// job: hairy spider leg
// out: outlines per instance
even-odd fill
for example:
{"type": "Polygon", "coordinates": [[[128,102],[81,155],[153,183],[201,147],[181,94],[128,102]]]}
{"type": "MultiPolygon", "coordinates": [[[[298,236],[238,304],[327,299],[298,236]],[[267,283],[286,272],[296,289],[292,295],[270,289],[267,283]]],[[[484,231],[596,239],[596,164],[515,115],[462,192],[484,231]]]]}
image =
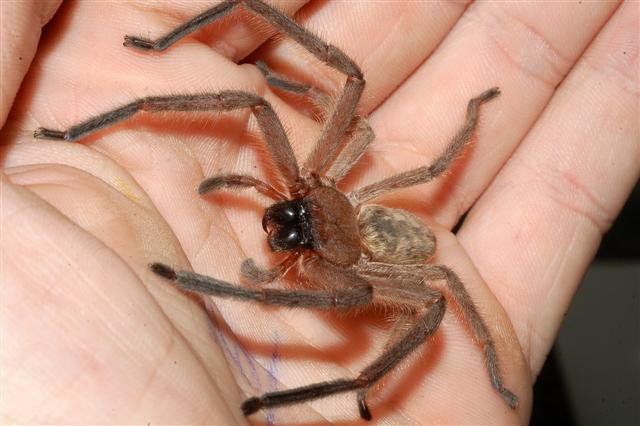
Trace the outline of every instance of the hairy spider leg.
{"type": "MultiPolygon", "coordinates": [[[[371,142],[375,139],[375,135],[367,120],[362,116],[355,114],[352,120],[346,140],[326,169],[324,176],[335,182],[341,181],[367,150],[371,142]]],[[[264,75],[267,82],[271,87],[290,93],[308,97],[315,106],[322,109],[327,108],[331,97],[319,89],[303,83],[284,78],[274,72],[262,61],[257,61],[256,65],[264,75]]]]}
{"type": "Polygon", "coordinates": [[[264,269],[256,265],[253,259],[249,258],[244,260],[242,263],[240,272],[243,277],[253,284],[259,285],[264,284],[271,283],[283,277],[286,273],[295,263],[302,254],[296,251],[289,255],[281,262],[270,269],[264,269]]]}
{"type": "MultiPolygon", "coordinates": [[[[250,398],[243,403],[242,410],[247,416],[263,408],[295,404],[344,392],[358,390],[357,401],[360,414],[363,419],[370,420],[371,414],[366,402],[366,394],[370,388],[422,343],[437,329],[444,314],[446,302],[441,292],[424,286],[407,284],[389,280],[379,283],[371,282],[351,268],[340,268],[320,258],[316,257],[307,260],[304,265],[305,270],[311,281],[318,285],[329,286],[330,291],[344,291],[345,287],[350,289],[371,286],[373,291],[373,300],[368,303],[391,303],[404,305],[414,316],[410,323],[410,329],[403,332],[400,338],[393,338],[379,357],[367,367],[354,379],[342,379],[318,383],[284,391],[268,393],[258,397],[250,398]]],[[[319,300],[317,307],[325,309],[323,302],[319,300]]],[[[360,307],[354,305],[351,309],[360,307]]]]}
{"type": "Polygon", "coordinates": [[[344,392],[358,390],[357,400],[360,416],[366,420],[371,420],[372,416],[365,399],[367,391],[378,381],[425,341],[431,335],[437,330],[443,318],[446,306],[446,299],[440,296],[435,300],[427,300],[428,304],[423,309],[421,314],[410,329],[396,342],[389,347],[354,379],[340,379],[332,381],[323,382],[283,391],[266,393],[260,396],[247,399],[242,405],[243,414],[248,415],[264,408],[295,404],[344,392]]]}
{"type": "Polygon", "coordinates": [[[206,179],[201,182],[198,188],[199,195],[203,196],[211,192],[214,192],[224,188],[242,188],[253,187],[259,192],[275,200],[281,201],[287,199],[287,197],[279,191],[267,183],[253,177],[245,175],[233,174],[221,174],[206,179]]]}
{"type": "Polygon", "coordinates": [[[351,281],[351,285],[326,291],[300,290],[285,290],[266,288],[251,289],[239,286],[207,276],[187,271],[176,271],[172,268],[161,263],[153,263],[149,265],[152,272],[172,281],[175,286],[183,290],[203,295],[208,295],[245,301],[251,301],[269,305],[300,308],[310,308],[328,310],[343,310],[363,306],[371,302],[372,296],[372,286],[364,280],[351,281]]]}
{"type": "MultiPolygon", "coordinates": [[[[264,288],[252,289],[237,286],[221,280],[187,271],[176,271],[170,267],[160,263],[151,264],[150,269],[155,273],[173,282],[176,287],[191,292],[279,306],[331,310],[346,310],[360,307],[370,304],[374,296],[373,285],[350,269],[336,267],[319,258],[311,258],[306,265],[308,274],[313,281],[334,283],[329,290],[311,291],[285,290],[264,288]]],[[[382,298],[385,293],[396,293],[395,298],[401,299],[410,306],[421,306],[422,316],[418,318],[408,332],[387,348],[385,352],[361,372],[357,378],[325,382],[280,392],[267,393],[259,397],[250,398],[243,403],[242,410],[247,416],[262,408],[293,404],[352,390],[362,390],[358,394],[358,408],[363,419],[371,419],[371,414],[365,401],[366,391],[392,369],[436,330],[441,321],[445,311],[446,301],[440,293],[432,289],[420,288],[416,291],[407,291],[396,285],[380,287],[382,298]]]]}
{"type": "Polygon", "coordinates": [[[323,104],[328,100],[328,96],[324,93],[307,84],[283,78],[272,71],[268,65],[263,61],[256,61],[255,63],[256,67],[260,70],[269,86],[292,94],[309,96],[314,103],[323,104]]]}
{"type": "Polygon", "coordinates": [[[414,281],[424,285],[424,281],[444,281],[455,303],[459,307],[461,315],[470,327],[474,338],[482,347],[487,364],[487,368],[491,383],[494,388],[512,409],[519,405],[517,396],[504,387],[502,377],[499,369],[497,352],[491,334],[464,285],[456,273],[445,265],[422,264],[408,265],[401,265],[376,262],[368,262],[357,266],[358,272],[366,277],[374,277],[385,278],[390,276],[409,281],[414,281]]]}
{"type": "Polygon", "coordinates": [[[462,150],[470,141],[478,120],[478,107],[483,103],[491,100],[500,94],[499,88],[495,87],[486,91],[469,101],[467,108],[465,123],[439,157],[430,165],[400,173],[352,192],[348,197],[359,205],[397,189],[408,187],[425,183],[441,175],[460,154],[462,150]]]}
{"type": "Polygon", "coordinates": [[[366,119],[356,115],[357,119],[347,141],[326,170],[325,176],[331,179],[335,182],[340,182],[360,159],[364,155],[370,144],[375,138],[375,134],[373,130],[366,119]]]}
{"type": "Polygon", "coordinates": [[[333,110],[325,124],[314,148],[304,164],[306,170],[322,173],[334,159],[341,146],[342,139],[350,124],[354,115],[365,85],[362,72],[356,63],[338,48],[323,41],[318,37],[302,27],[288,16],[260,0],[228,0],[204,12],[160,38],[155,40],[132,36],[125,36],[124,45],[143,50],[163,51],[167,48],[185,36],[229,14],[236,6],[241,5],[247,10],[263,18],[280,31],[293,39],[322,62],[346,75],[347,79],[341,94],[333,110]]]}
{"type": "MultiPolygon", "coordinates": [[[[163,51],[188,34],[229,14],[237,5],[241,5],[251,12],[262,17],[276,28],[296,41],[325,64],[347,75],[347,80],[340,96],[329,118],[325,123],[321,134],[304,166],[306,170],[318,173],[324,172],[336,158],[336,154],[342,146],[341,142],[351,123],[365,84],[361,70],[349,57],[336,47],[326,43],[284,14],[259,0],[228,0],[202,13],[155,41],[135,36],[125,36],[124,45],[142,50],[163,51]]],[[[125,106],[99,116],[71,128],[83,131],[70,139],[71,133],[40,128],[34,133],[34,137],[39,138],[76,140],[86,134],[109,126],[129,117],[137,111],[138,104],[152,98],[145,98],[133,102],[125,106]]],[[[298,184],[292,184],[290,178],[294,174],[297,179],[299,173],[291,174],[289,170],[284,170],[285,178],[291,191],[295,193],[304,189],[298,184]]],[[[181,98],[186,96],[176,94],[175,98],[181,98]]],[[[281,158],[272,154],[277,162],[281,158]]],[[[344,160],[341,164],[352,164],[344,160]]],[[[167,101],[172,97],[162,97],[167,101]]],[[[362,147],[358,152],[364,152],[362,147]]],[[[336,176],[342,174],[334,172],[336,176]]]]}
{"type": "MultiPolygon", "coordinates": [[[[264,99],[254,94],[240,91],[221,91],[223,92],[192,95],[155,96],[138,99],[122,107],[102,114],[71,127],[64,131],[58,131],[42,128],[38,128],[34,133],[35,138],[75,141],[91,133],[127,119],[142,111],[150,112],[179,111],[228,111],[243,108],[250,108],[253,113],[264,136],[267,148],[276,167],[284,181],[290,186],[296,185],[300,178],[299,170],[295,156],[282,125],[270,104],[264,99]]],[[[223,182],[227,186],[237,185],[246,186],[250,181],[236,179],[223,182]]],[[[262,188],[269,192],[268,186],[260,186],[259,190],[262,188]]],[[[253,183],[259,182],[254,178],[253,183]]]]}

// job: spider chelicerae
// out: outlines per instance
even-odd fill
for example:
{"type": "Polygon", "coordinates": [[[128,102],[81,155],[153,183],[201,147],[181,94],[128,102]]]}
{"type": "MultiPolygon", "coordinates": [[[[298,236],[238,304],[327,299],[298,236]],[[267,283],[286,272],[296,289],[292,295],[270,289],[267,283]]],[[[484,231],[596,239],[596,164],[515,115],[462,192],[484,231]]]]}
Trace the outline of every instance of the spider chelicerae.
{"type": "MultiPolygon", "coordinates": [[[[259,0],[227,0],[197,16],[155,41],[125,35],[125,46],[147,51],[163,51],[188,34],[227,15],[239,6],[260,17],[297,42],[322,62],[347,76],[345,85],[329,113],[312,152],[300,168],[279,118],[266,100],[254,94],[242,91],[146,97],[82,122],[63,131],[40,128],[33,133],[36,138],[76,141],[89,134],[129,118],[139,112],[186,111],[228,111],[249,107],[256,119],[284,190],[251,176],[235,174],[222,174],[204,180],[198,190],[201,195],[228,188],[253,188],[276,202],[264,212],[262,223],[270,249],[288,254],[283,261],[271,269],[260,268],[249,258],[242,263],[241,273],[254,287],[244,287],[188,271],[179,271],[160,263],[150,264],[151,270],[185,291],[288,307],[344,311],[377,304],[400,308],[400,316],[383,353],[354,378],[338,379],[249,398],[242,405],[243,414],[249,415],[263,408],[294,404],[342,392],[355,391],[360,415],[364,420],[373,418],[365,400],[369,389],[437,330],[445,313],[448,295],[457,304],[474,337],[483,347],[491,384],[512,409],[518,405],[518,398],[503,386],[494,343],[489,331],[457,274],[445,265],[427,263],[436,250],[435,235],[416,216],[404,210],[369,204],[375,199],[391,191],[428,182],[443,174],[470,141],[477,122],[479,105],[498,96],[500,90],[492,88],[469,100],[464,124],[443,152],[429,165],[407,171],[345,194],[335,186],[358,161],[374,138],[374,133],[365,119],[355,112],[365,85],[363,75],[357,64],[339,49],[322,41],[287,16],[259,0]],[[309,290],[274,289],[263,286],[278,280],[296,266],[316,288],[309,290]],[[436,281],[445,281],[447,294],[429,284],[436,281]]],[[[319,103],[326,102],[327,96],[312,87],[285,79],[271,72],[265,64],[258,63],[270,85],[284,91],[309,96],[319,103]]]]}

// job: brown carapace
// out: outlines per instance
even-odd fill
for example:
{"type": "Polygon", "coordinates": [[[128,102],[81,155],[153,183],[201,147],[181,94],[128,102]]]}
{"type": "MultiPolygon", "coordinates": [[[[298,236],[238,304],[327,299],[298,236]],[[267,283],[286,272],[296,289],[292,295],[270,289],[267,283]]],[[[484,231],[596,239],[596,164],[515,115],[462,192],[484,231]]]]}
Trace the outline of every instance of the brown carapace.
{"type": "MultiPolygon", "coordinates": [[[[427,263],[436,249],[436,240],[430,229],[410,212],[367,203],[391,191],[425,183],[441,175],[459,155],[472,136],[477,121],[479,105],[498,96],[499,90],[493,87],[468,102],[465,122],[443,152],[429,165],[396,175],[346,194],[335,186],[360,158],[375,136],[365,119],[355,113],[365,85],[362,72],[346,54],[304,29],[287,16],[259,0],[227,0],[195,17],[156,41],[125,35],[125,46],[147,51],[162,51],[194,31],[228,14],[239,6],[260,17],[297,42],[321,61],[346,75],[346,84],[328,115],[314,149],[300,168],[281,122],[268,102],[255,94],[239,91],[184,95],[145,97],[61,131],[38,128],[34,137],[72,141],[126,119],[139,112],[182,111],[228,111],[249,107],[256,118],[272,160],[286,192],[253,177],[234,174],[218,175],[205,180],[198,189],[201,195],[226,188],[253,188],[277,202],[265,210],[262,224],[272,251],[289,253],[283,262],[268,270],[257,267],[250,258],[243,262],[240,273],[255,286],[247,288],[187,271],[179,271],[160,263],[150,265],[152,271],[168,279],[176,286],[189,292],[288,307],[330,310],[350,310],[376,304],[402,306],[402,319],[382,354],[354,378],[338,379],[249,398],[242,405],[243,414],[249,415],[263,408],[295,404],[342,392],[355,391],[361,418],[372,419],[365,397],[371,387],[437,330],[445,312],[447,297],[429,284],[436,281],[446,282],[447,295],[458,305],[475,338],[483,348],[491,384],[512,409],[518,405],[517,397],[503,386],[494,343],[488,329],[456,273],[446,266],[427,263]],[[274,289],[261,286],[279,279],[295,265],[317,289],[311,290],[274,289]]],[[[257,63],[269,84],[277,89],[315,98],[328,97],[316,88],[284,79],[271,72],[265,64],[257,63]]]]}

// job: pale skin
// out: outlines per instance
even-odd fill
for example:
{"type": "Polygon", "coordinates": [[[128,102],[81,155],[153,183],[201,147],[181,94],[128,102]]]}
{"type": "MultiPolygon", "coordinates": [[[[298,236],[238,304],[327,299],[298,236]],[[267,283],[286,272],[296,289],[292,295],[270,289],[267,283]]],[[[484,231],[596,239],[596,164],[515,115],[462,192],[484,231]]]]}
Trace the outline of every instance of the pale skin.
{"type": "MultiPolygon", "coordinates": [[[[3,30],[11,28],[18,42],[3,35],[2,75],[13,77],[3,85],[2,278],[3,422],[232,424],[246,422],[238,407],[247,395],[353,375],[380,351],[389,324],[376,312],[345,317],[211,300],[213,326],[199,300],[184,295],[148,271],[147,264],[158,261],[235,282],[241,259],[250,256],[273,265],[259,221],[268,200],[251,193],[200,198],[195,191],[202,178],[222,171],[269,175],[247,112],[223,115],[145,117],[74,144],[33,141],[30,133],[39,126],[64,127],[142,96],[242,88],[265,96],[282,119],[300,159],[307,156],[319,126],[288,104],[292,98],[270,90],[255,66],[233,64],[251,53],[275,68],[327,90],[337,90],[343,79],[306,61],[291,41],[260,47],[270,30],[258,34],[241,19],[199,33],[162,55],[144,55],[121,47],[123,34],[159,35],[201,10],[202,5],[167,3],[155,9],[132,3],[72,3],[59,11],[36,52],[37,26],[55,13],[56,4],[2,6],[3,30]]],[[[368,398],[376,423],[524,423],[530,414],[532,381],[539,372],[573,294],[601,239],[637,180],[640,168],[637,73],[637,7],[607,3],[544,7],[487,3],[469,6],[426,3],[373,2],[364,8],[353,2],[330,2],[322,5],[287,2],[279,4],[290,14],[302,7],[310,27],[354,57],[368,81],[360,111],[369,116],[378,138],[362,163],[346,178],[345,188],[359,187],[434,159],[460,124],[469,97],[498,84],[503,95],[483,107],[474,145],[444,179],[394,195],[387,203],[419,214],[438,233],[438,260],[458,272],[493,334],[506,384],[520,397],[520,406],[513,412],[489,386],[480,349],[451,308],[435,336],[368,398]],[[473,204],[456,240],[449,230],[473,204]]],[[[354,396],[348,394],[268,413],[278,423],[349,422],[358,420],[354,396]]]]}

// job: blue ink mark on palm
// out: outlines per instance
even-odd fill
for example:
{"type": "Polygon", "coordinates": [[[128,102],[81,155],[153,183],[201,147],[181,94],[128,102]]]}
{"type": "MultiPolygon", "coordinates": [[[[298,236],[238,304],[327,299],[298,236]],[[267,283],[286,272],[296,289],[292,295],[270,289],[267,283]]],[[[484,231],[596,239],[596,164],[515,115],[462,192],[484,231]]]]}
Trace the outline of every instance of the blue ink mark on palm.
{"type": "Polygon", "coordinates": [[[217,324],[215,319],[209,314],[209,323],[210,329],[222,347],[223,350],[231,360],[234,366],[248,385],[258,392],[262,392],[259,376],[255,365],[251,356],[245,348],[239,342],[235,341],[230,342],[217,324]],[[243,364],[249,366],[251,378],[249,376],[243,364]],[[244,356],[244,361],[240,359],[240,355],[244,356]]]}

